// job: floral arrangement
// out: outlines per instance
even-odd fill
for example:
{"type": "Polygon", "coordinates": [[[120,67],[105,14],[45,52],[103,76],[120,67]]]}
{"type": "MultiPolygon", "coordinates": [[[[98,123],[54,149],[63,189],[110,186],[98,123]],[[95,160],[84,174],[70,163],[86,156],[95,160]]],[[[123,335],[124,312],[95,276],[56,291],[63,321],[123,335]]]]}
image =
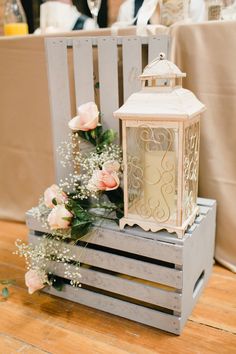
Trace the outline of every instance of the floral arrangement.
{"type": "Polygon", "coordinates": [[[53,274],[52,264],[64,263],[64,277],[69,280],[72,286],[81,286],[80,264],[76,259],[75,255],[71,255],[70,244],[81,244],[83,237],[88,235],[95,227],[100,225],[103,220],[111,220],[116,223],[123,215],[123,193],[121,188],[122,164],[122,152],[120,146],[114,143],[117,134],[111,129],[105,130],[99,122],[100,116],[97,106],[94,102],[89,102],[78,107],[78,115],[69,121],[69,126],[72,132],[69,136],[69,140],[61,144],[58,151],[62,165],[72,171],[65,179],[60,181],[59,185],[54,184],[45,190],[44,194],[39,203],[38,207],[32,209],[34,217],[49,231],[42,236],[37,244],[26,244],[17,239],[16,243],[17,249],[15,253],[26,258],[27,270],[25,277],[25,282],[29,292],[31,294],[47,285],[52,285],[59,290],[63,287],[62,280],[53,274]],[[80,147],[86,145],[85,151],[80,147]]]}

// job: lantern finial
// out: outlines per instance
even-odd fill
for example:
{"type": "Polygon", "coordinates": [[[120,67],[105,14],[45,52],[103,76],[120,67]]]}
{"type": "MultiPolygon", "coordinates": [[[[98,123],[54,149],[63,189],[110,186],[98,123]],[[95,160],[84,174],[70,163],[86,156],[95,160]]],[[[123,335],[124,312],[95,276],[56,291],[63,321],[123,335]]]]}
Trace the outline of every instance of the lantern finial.
{"type": "Polygon", "coordinates": [[[161,52],[159,55],[159,60],[164,60],[166,56],[165,57],[165,53],[161,52]]]}
{"type": "Polygon", "coordinates": [[[184,77],[186,76],[186,74],[180,71],[180,70],[175,64],[170,61],[167,60],[166,57],[165,53],[161,52],[160,53],[158,57],[157,57],[153,60],[145,67],[143,72],[140,76],[141,81],[142,80],[155,79],[172,79],[184,77]]]}

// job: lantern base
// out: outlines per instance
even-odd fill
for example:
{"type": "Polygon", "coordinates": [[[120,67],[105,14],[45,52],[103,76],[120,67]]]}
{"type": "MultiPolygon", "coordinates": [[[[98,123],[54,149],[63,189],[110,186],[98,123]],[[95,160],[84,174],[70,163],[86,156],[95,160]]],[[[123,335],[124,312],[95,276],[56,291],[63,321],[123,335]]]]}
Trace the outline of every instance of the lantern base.
{"type": "Polygon", "coordinates": [[[168,231],[170,233],[176,233],[178,237],[179,238],[183,238],[184,235],[187,228],[193,224],[197,215],[199,214],[199,209],[200,208],[196,207],[190,216],[185,221],[181,226],[177,226],[165,223],[157,223],[149,221],[145,221],[137,218],[128,217],[124,217],[120,219],[119,226],[121,230],[127,225],[132,227],[132,226],[136,225],[140,227],[145,231],[147,231],[156,232],[164,229],[168,231]]]}

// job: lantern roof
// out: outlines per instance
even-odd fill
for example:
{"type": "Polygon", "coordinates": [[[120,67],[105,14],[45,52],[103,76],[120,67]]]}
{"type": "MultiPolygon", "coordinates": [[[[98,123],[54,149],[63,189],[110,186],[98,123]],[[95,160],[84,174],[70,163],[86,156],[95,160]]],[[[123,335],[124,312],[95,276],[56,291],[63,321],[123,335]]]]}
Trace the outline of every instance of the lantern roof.
{"type": "Polygon", "coordinates": [[[145,80],[155,78],[165,78],[167,79],[185,77],[186,73],[181,72],[181,70],[172,62],[165,59],[165,54],[160,52],[159,57],[158,57],[145,67],[143,72],[140,76],[140,80],[145,80]]]}
{"type": "Polygon", "coordinates": [[[146,120],[151,118],[155,121],[155,118],[159,120],[163,118],[170,119],[183,120],[191,118],[204,111],[205,107],[196,97],[192,92],[181,87],[178,86],[172,89],[168,87],[156,88],[145,87],[140,91],[131,95],[124,104],[114,114],[114,116],[121,119],[146,120]]]}
{"type": "Polygon", "coordinates": [[[205,106],[197,98],[192,92],[181,87],[182,79],[186,74],[181,72],[175,64],[165,59],[165,55],[161,53],[158,57],[145,68],[142,75],[140,77],[143,82],[142,90],[131,95],[127,100],[114,114],[114,116],[123,119],[139,119],[143,120],[151,118],[160,120],[164,118],[180,120],[191,118],[205,110],[205,106]]]}

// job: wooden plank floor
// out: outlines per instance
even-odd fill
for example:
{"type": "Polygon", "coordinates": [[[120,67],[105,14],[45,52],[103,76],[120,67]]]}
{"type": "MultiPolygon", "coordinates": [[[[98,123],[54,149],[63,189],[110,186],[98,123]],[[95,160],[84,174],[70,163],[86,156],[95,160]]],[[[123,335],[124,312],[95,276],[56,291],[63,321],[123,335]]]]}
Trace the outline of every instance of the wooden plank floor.
{"type": "Polygon", "coordinates": [[[17,284],[10,288],[11,294],[7,300],[0,298],[0,354],[24,353],[22,354],[47,353],[75,354],[94,353],[112,354],[129,353],[146,354],[150,353],[205,354],[209,353],[230,354],[236,353],[236,276],[232,273],[217,265],[214,268],[214,272],[209,283],[196,307],[181,336],[173,335],[80,305],[42,293],[37,293],[33,295],[29,295],[24,285],[24,260],[12,254],[15,248],[14,243],[16,238],[27,239],[27,230],[24,224],[0,221],[0,278],[13,278],[17,279],[17,284]]]}

